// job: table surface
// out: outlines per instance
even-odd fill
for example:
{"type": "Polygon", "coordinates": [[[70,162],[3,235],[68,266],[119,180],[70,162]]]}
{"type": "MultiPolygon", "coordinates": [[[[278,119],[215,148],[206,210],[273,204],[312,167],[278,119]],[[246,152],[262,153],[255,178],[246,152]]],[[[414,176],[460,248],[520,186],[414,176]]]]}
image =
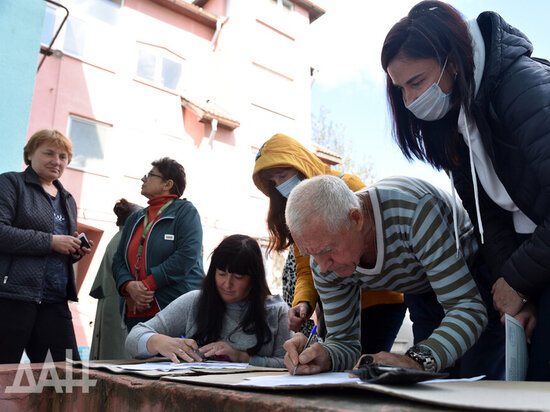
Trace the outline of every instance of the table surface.
{"type": "MultiPolygon", "coordinates": [[[[242,411],[362,411],[368,410],[389,412],[400,411],[412,412],[423,411],[454,411],[458,409],[435,406],[376,393],[352,388],[331,388],[281,391],[229,389],[141,377],[133,375],[114,374],[106,371],[89,369],[88,379],[97,381],[88,393],[83,393],[82,388],[76,386],[69,392],[65,387],[62,393],[57,393],[53,385],[46,386],[40,393],[5,393],[5,387],[15,383],[18,365],[0,365],[0,411],[42,411],[46,410],[59,411],[101,410],[132,411],[160,411],[181,410],[210,412],[215,411],[225,412],[242,411]]],[[[75,380],[82,379],[82,370],[73,368],[63,362],[55,363],[58,376],[61,380],[70,372],[75,380]]],[[[42,369],[42,364],[33,364],[29,367],[38,383],[42,369]]]]}

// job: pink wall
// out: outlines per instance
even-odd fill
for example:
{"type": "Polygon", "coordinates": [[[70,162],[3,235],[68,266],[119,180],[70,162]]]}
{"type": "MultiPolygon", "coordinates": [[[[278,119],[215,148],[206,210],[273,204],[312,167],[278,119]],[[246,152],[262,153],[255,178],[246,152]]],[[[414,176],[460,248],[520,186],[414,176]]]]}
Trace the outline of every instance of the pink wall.
{"type": "Polygon", "coordinates": [[[184,125],[186,133],[193,138],[194,143],[197,148],[201,143],[205,134],[205,124],[198,122],[198,116],[192,110],[183,108],[182,107],[184,119],[184,125]]]}
{"type": "MultiPolygon", "coordinates": [[[[259,238],[266,237],[265,218],[267,211],[267,200],[253,185],[251,178],[255,152],[252,148],[286,125],[298,130],[309,128],[309,112],[298,113],[296,122],[289,120],[280,121],[281,116],[252,107],[257,90],[250,90],[254,74],[250,64],[260,52],[270,51],[280,34],[267,35],[258,50],[248,46],[258,23],[248,15],[255,10],[243,2],[234,4],[232,20],[221,30],[219,47],[214,51],[209,44],[216,29],[148,0],[125,0],[124,6],[131,15],[144,14],[126,22],[150,21],[152,25],[162,22],[178,29],[167,31],[177,36],[181,30],[183,39],[193,44],[186,59],[204,65],[201,72],[188,75],[203,89],[214,90],[212,101],[227,109],[242,125],[233,131],[219,124],[212,147],[206,145],[212,124],[199,122],[197,114],[191,110],[182,108],[180,96],[136,78],[133,46],[136,40],[132,35],[137,32],[145,37],[151,32],[128,25],[112,32],[125,34],[112,43],[122,45],[120,61],[106,60],[106,69],[67,55],[47,58],[37,77],[29,125],[29,134],[41,128],[57,128],[66,133],[70,114],[113,125],[107,170],[101,174],[67,168],[61,180],[78,202],[80,227],[92,238],[109,240],[116,230],[112,208],[115,200],[124,197],[143,206],[147,202],[139,193],[140,177],[149,169],[151,160],[167,155],[176,158],[185,166],[191,183],[186,193],[199,210],[203,222],[205,259],[223,236],[239,232],[259,238]],[[240,201],[220,208],[219,199],[238,197],[240,201]]],[[[301,59],[290,67],[290,75],[299,86],[292,89],[290,99],[308,102],[309,85],[308,66],[301,59]]],[[[105,245],[93,249],[97,256],[89,267],[90,259],[78,267],[78,284],[82,284],[84,272],[88,271],[88,277],[94,277],[105,245]]],[[[206,11],[225,16],[226,0],[211,0],[205,6],[206,11]]],[[[307,14],[303,8],[295,7],[300,17],[297,24],[308,25],[307,14]]],[[[83,288],[80,295],[81,301],[87,298],[87,290],[83,288]]],[[[79,338],[79,346],[87,344],[79,338]]]]}
{"type": "Polygon", "coordinates": [[[224,16],[226,15],[226,0],[209,0],[203,7],[203,9],[209,12],[217,15],[224,16]]]}
{"type": "Polygon", "coordinates": [[[208,27],[186,16],[174,12],[170,9],[150,1],[130,0],[126,0],[124,6],[135,10],[171,25],[201,37],[207,40],[211,40],[216,28],[208,27]]]}

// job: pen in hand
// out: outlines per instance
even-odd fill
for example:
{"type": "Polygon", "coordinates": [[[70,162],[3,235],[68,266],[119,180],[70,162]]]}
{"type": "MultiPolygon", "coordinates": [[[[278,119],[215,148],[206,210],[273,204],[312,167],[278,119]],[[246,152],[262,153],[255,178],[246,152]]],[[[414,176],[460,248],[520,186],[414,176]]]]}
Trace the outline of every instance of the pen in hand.
{"type": "MultiPolygon", "coordinates": [[[[315,325],[311,331],[304,347],[301,353],[300,354],[308,348],[315,334],[317,329],[317,325],[315,325]]],[[[293,375],[295,375],[297,371],[299,364],[299,359],[298,362],[293,372],[293,375]]]]}
{"type": "MultiPolygon", "coordinates": [[[[195,353],[201,357],[201,361],[205,361],[204,355],[198,350],[194,349],[193,350],[194,354],[195,353]]],[[[182,339],[186,339],[183,334],[182,336],[181,334],[181,337],[182,339]]]]}

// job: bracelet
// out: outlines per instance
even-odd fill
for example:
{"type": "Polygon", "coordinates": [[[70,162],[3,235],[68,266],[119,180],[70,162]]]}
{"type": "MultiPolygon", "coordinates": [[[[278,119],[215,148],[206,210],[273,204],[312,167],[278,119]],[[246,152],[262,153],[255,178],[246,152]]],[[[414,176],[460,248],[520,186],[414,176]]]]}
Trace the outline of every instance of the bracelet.
{"type": "Polygon", "coordinates": [[[516,291],[517,295],[519,296],[522,301],[523,304],[526,304],[528,302],[528,298],[525,296],[516,291]]]}

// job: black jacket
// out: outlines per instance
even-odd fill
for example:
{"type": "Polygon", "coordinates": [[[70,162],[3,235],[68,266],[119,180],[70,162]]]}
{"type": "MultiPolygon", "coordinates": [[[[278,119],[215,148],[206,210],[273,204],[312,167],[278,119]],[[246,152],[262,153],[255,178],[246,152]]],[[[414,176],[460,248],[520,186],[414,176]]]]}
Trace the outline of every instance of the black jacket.
{"type": "MultiPolygon", "coordinates": [[[[511,213],[497,206],[487,195],[478,180],[481,214],[485,235],[485,243],[482,249],[486,260],[490,265],[495,278],[503,277],[515,290],[533,296],[550,285],[550,66],[548,62],[530,57],[533,48],[526,36],[508,24],[496,13],[484,12],[477,19],[486,46],[486,61],[482,80],[472,110],[486,150],[492,161],[496,173],[514,202],[537,226],[532,236],[521,244],[517,243],[511,213]]],[[[456,188],[473,222],[478,230],[469,162],[458,170],[453,170],[456,188]]]]}
{"type": "MultiPolygon", "coordinates": [[[[19,300],[42,302],[47,259],[52,251],[52,242],[54,226],[54,213],[52,204],[42,186],[38,176],[30,166],[23,172],[9,172],[0,175],[0,297],[19,300]]],[[[77,212],[76,204],[70,193],[65,190],[59,181],[53,182],[58,189],[69,223],[70,235],[77,229],[77,212]]],[[[69,264],[69,279],[67,289],[67,299],[77,301],[73,267],[69,264]]]]}

